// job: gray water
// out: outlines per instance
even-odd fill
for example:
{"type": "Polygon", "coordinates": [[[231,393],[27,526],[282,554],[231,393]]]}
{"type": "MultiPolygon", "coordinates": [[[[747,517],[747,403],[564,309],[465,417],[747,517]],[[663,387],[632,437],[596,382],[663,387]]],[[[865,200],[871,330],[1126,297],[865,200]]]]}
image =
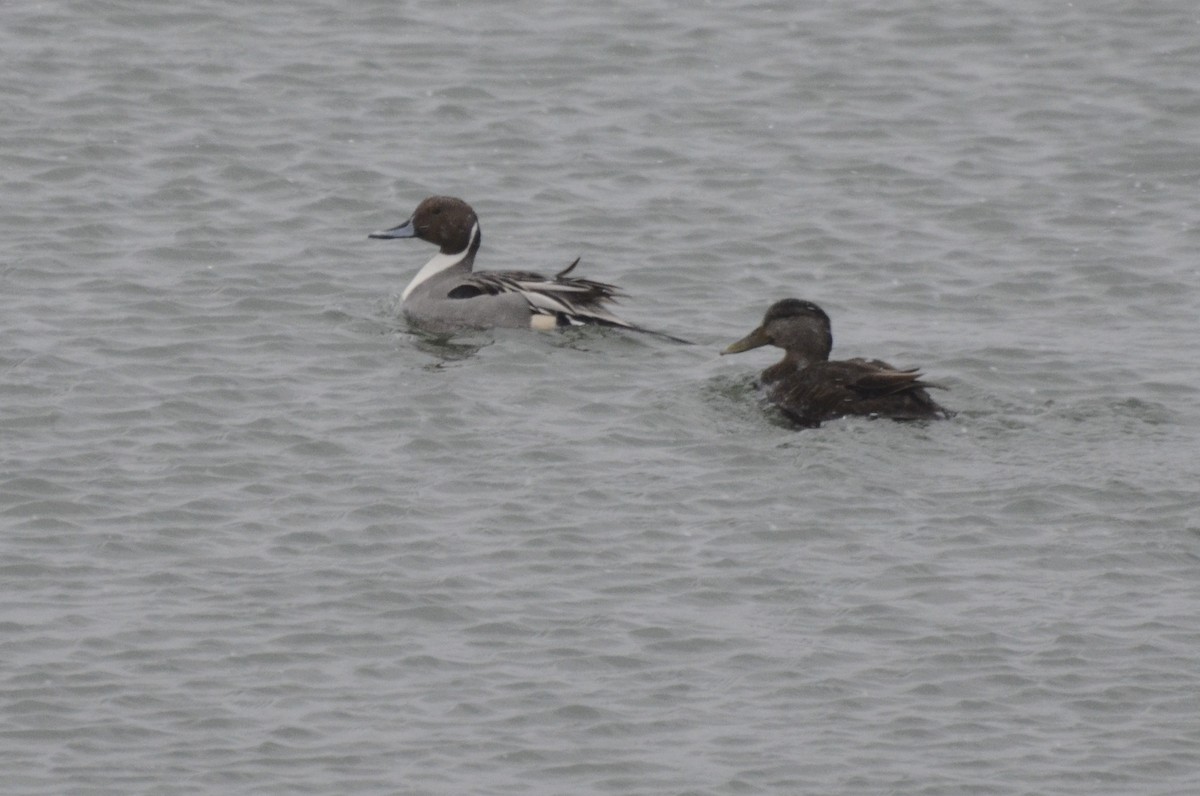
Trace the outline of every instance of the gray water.
{"type": "Polygon", "coordinates": [[[0,714],[0,792],[7,794],[1189,794],[1200,792],[1200,437],[1197,264],[1200,224],[1200,12],[1194,2],[818,3],[435,3],[15,2],[0,7],[0,714]],[[604,330],[474,332],[439,341],[407,329],[397,294],[433,250],[424,242],[367,240],[434,192],[463,196],[479,211],[485,236],[478,266],[555,271],[581,255],[579,274],[625,287],[624,317],[695,340],[694,347],[604,330]],[[773,353],[716,356],[785,295],[817,300],[834,317],[835,353],[923,367],[955,419],[921,426],[853,418],[798,433],[760,405],[751,384],[773,353]]]}

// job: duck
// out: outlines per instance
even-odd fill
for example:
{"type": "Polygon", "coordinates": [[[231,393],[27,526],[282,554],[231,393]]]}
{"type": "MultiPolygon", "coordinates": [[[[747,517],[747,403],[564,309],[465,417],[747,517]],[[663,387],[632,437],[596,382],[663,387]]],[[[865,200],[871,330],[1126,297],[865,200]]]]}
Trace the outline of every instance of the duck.
{"type": "Polygon", "coordinates": [[[549,330],[589,325],[610,327],[659,336],[682,344],[689,341],[624,320],[609,310],[607,306],[628,295],[613,284],[572,276],[580,258],[550,277],[531,271],[473,271],[474,261],[482,240],[479,218],[469,203],[452,196],[430,196],[421,201],[408,219],[395,227],[370,233],[372,239],[418,239],[437,245],[439,250],[414,276],[401,293],[401,311],[415,324],[436,333],[463,328],[523,328],[549,330]]]}
{"type": "Polygon", "coordinates": [[[905,421],[948,418],[951,414],[929,397],[928,388],[946,389],[940,385],[923,381],[918,368],[898,369],[880,360],[855,359],[830,361],[833,340],[830,318],[822,308],[810,301],[794,298],[774,302],[767,310],[760,325],[744,337],[725,348],[721,354],[736,354],[767,345],[783,348],[784,358],[762,372],[759,382],[769,401],[800,427],[815,428],[823,422],[851,415],[888,418],[905,421]]]}

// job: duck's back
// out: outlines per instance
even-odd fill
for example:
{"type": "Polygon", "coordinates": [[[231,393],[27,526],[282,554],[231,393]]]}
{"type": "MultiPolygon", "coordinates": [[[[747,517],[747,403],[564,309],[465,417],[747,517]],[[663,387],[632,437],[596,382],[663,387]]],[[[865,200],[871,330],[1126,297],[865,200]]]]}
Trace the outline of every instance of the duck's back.
{"type": "Polygon", "coordinates": [[[851,415],[886,417],[897,420],[933,419],[946,417],[946,411],[930,397],[926,388],[939,386],[920,381],[921,375],[916,369],[906,370],[896,369],[879,360],[854,359],[846,361],[829,361],[815,363],[765,384],[771,401],[793,420],[801,425],[813,427],[824,421],[851,415]]]}

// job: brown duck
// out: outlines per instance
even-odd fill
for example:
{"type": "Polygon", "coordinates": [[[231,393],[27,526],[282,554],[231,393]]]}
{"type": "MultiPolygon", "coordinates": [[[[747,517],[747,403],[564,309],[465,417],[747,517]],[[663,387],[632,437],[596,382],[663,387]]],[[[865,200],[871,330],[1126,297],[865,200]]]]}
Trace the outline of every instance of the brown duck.
{"type": "Polygon", "coordinates": [[[886,417],[898,420],[938,419],[948,417],[949,413],[930,398],[926,389],[941,386],[922,381],[917,369],[897,369],[879,360],[855,359],[831,362],[832,338],[830,318],[822,309],[812,302],[790,298],[776,302],[768,309],[760,326],[724,350],[722,354],[738,353],[766,345],[773,345],[784,349],[785,355],[781,361],[763,371],[760,382],[770,401],[794,421],[803,427],[818,427],[821,422],[849,415],[886,417]]]}

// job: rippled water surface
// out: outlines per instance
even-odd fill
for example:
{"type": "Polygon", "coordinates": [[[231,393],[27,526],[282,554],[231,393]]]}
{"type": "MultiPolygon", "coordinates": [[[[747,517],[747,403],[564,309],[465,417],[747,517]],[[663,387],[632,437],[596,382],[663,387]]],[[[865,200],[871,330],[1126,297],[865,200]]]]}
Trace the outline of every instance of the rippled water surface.
{"type": "Polygon", "coordinates": [[[1200,367],[1196,364],[1200,220],[1200,13],[1194,3],[663,3],[289,3],[16,2],[0,8],[0,440],[0,790],[7,794],[743,794],[1189,794],[1200,792],[1200,367]],[[444,341],[410,331],[397,311],[399,291],[433,251],[423,242],[367,240],[434,192],[465,197],[483,220],[480,267],[557,270],[582,254],[581,274],[625,287],[624,317],[695,340],[693,347],[601,330],[468,332],[444,341]],[[956,418],[924,426],[849,419],[798,433],[759,405],[751,383],[772,354],[716,355],[785,295],[814,299],[834,317],[835,352],[924,368],[956,418]]]}

